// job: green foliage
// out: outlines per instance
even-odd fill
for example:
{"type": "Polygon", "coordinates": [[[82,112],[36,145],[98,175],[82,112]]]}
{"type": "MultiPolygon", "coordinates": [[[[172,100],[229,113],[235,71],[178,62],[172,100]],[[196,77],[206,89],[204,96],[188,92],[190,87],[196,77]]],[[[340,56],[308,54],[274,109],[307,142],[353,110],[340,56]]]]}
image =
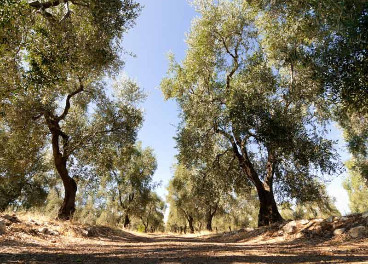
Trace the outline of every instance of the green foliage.
{"type": "Polygon", "coordinates": [[[42,206],[47,196],[46,189],[47,185],[44,183],[47,179],[46,172],[47,168],[43,157],[44,151],[39,147],[43,145],[35,131],[31,131],[26,138],[24,131],[14,131],[0,121],[0,204],[0,211],[4,210],[11,205],[19,205],[26,209],[33,206],[42,206]]]}
{"type": "MultiPolygon", "coordinates": [[[[123,1],[115,0],[107,2],[93,1],[41,1],[30,2],[24,1],[2,1],[1,11],[3,15],[0,21],[2,25],[0,33],[0,78],[2,82],[0,98],[1,124],[21,142],[32,141],[33,158],[37,157],[37,148],[40,153],[52,146],[55,165],[63,183],[72,182],[67,170],[67,162],[72,159],[83,166],[90,165],[88,156],[95,155],[112,142],[122,145],[134,143],[137,131],[142,121],[142,113],[136,106],[142,97],[140,89],[129,80],[123,80],[116,86],[115,98],[110,97],[102,80],[108,74],[116,74],[122,64],[119,54],[121,37],[134,23],[140,9],[139,5],[130,0],[123,1]]],[[[74,198],[70,198],[68,208],[61,211],[67,219],[74,211],[74,198]]],[[[66,184],[65,191],[69,193],[64,197],[74,197],[75,188],[66,184]]]]}
{"type": "Polygon", "coordinates": [[[368,191],[366,187],[367,183],[365,178],[356,170],[354,170],[354,161],[350,161],[347,165],[349,169],[349,177],[345,181],[343,186],[347,190],[349,197],[349,202],[350,200],[349,206],[352,213],[362,213],[368,211],[367,198],[368,200],[368,191]]]}
{"type": "Polygon", "coordinates": [[[169,211],[168,218],[166,224],[165,230],[168,232],[179,233],[179,232],[183,232],[187,225],[187,221],[186,218],[181,215],[180,212],[174,203],[170,203],[169,206],[169,211]]]}
{"type": "Polygon", "coordinates": [[[163,230],[163,213],[159,199],[152,191],[158,185],[152,182],[152,178],[157,166],[155,157],[152,149],[148,148],[142,149],[140,141],[136,145],[119,147],[111,144],[109,148],[104,148],[102,152],[91,161],[94,166],[91,171],[85,170],[82,171],[86,179],[79,179],[79,196],[77,200],[78,209],[73,218],[76,221],[92,225],[94,224],[114,226],[122,226],[136,230],[140,229],[144,218],[145,223],[148,221],[147,231],[158,230],[163,230]],[[129,220],[129,223],[125,223],[126,216],[129,220]],[[100,177],[93,177],[94,173],[100,177]],[[90,179],[86,176],[91,174],[90,179]]]}
{"type": "Polygon", "coordinates": [[[49,190],[47,198],[45,207],[43,210],[43,212],[53,218],[56,218],[57,216],[58,208],[59,210],[61,203],[62,205],[62,199],[60,194],[60,190],[58,188],[54,187],[49,190]]]}
{"type": "Polygon", "coordinates": [[[359,174],[367,180],[368,180],[368,111],[364,114],[354,111],[345,112],[341,111],[338,115],[340,125],[344,130],[344,137],[348,144],[348,148],[353,155],[354,162],[349,165],[349,169],[354,171],[359,174]]]}
{"type": "Polygon", "coordinates": [[[257,222],[259,207],[259,203],[256,191],[254,189],[249,192],[240,193],[230,199],[227,199],[223,210],[219,215],[214,218],[214,224],[215,230],[220,231],[239,230],[237,229],[252,227],[257,227],[257,222]]]}
{"type": "Polygon", "coordinates": [[[263,41],[266,45],[266,52],[274,58],[283,58],[282,66],[294,66],[301,61],[301,66],[305,68],[304,72],[309,72],[310,77],[305,80],[306,90],[313,87],[309,80],[320,84],[318,88],[320,96],[317,106],[321,114],[328,117],[332,116],[340,124],[344,131],[349,150],[353,155],[356,162],[355,166],[360,169],[363,176],[368,179],[367,164],[367,149],[368,135],[367,131],[368,97],[367,93],[368,87],[368,58],[367,54],[368,32],[368,2],[358,0],[326,1],[322,4],[317,1],[281,1],[262,1],[257,6],[262,10],[263,18],[261,26],[263,30],[263,41]]]}
{"type": "Polygon", "coordinates": [[[297,202],[295,206],[288,202],[281,204],[281,213],[284,218],[291,220],[308,219],[323,218],[323,219],[327,218],[332,215],[335,216],[339,216],[340,213],[334,204],[334,200],[333,200],[325,193],[318,201],[310,202],[297,202]]]}
{"type": "Polygon", "coordinates": [[[195,192],[195,182],[192,181],[191,172],[183,166],[176,166],[174,178],[170,180],[168,188],[168,192],[167,201],[170,207],[170,213],[172,218],[170,220],[172,226],[178,225],[177,220],[178,217],[186,220],[180,222],[182,223],[186,221],[191,222],[187,224],[192,225],[194,220],[199,218],[199,206],[197,198],[194,194],[195,192]]]}
{"type": "Polygon", "coordinates": [[[164,213],[166,206],[163,200],[154,192],[150,192],[146,200],[145,199],[145,204],[140,204],[137,209],[139,212],[138,217],[141,221],[141,223],[144,227],[144,232],[149,232],[164,231],[165,227],[164,226],[164,213]]]}
{"type": "MultiPolygon", "coordinates": [[[[166,99],[176,99],[181,109],[181,121],[176,139],[179,152],[174,176],[168,187],[170,208],[167,231],[178,232],[210,229],[212,224],[218,231],[255,226],[258,213],[259,226],[282,220],[275,202],[280,205],[282,217],[292,219],[323,217],[338,213],[325,189],[322,176],[337,173],[339,168],[332,141],[325,138],[325,127],[332,118],[344,129],[344,135],[354,159],[348,165],[350,176],[343,186],[349,192],[351,212],[366,212],[368,172],[367,77],[368,3],[360,0],[327,1],[296,1],[194,0],[193,4],[200,16],[194,20],[187,38],[188,50],[185,59],[179,64],[171,54],[168,75],[162,80],[161,88],[166,99]]],[[[151,181],[157,165],[153,150],[136,142],[137,132],[143,121],[143,115],[139,105],[145,97],[139,86],[127,77],[114,79],[124,63],[120,57],[122,36],[133,26],[141,7],[132,0],[27,1],[21,0],[0,1],[0,212],[10,206],[15,209],[37,207],[55,217],[62,202],[62,187],[56,179],[56,173],[66,182],[76,182],[78,186],[77,209],[73,219],[86,224],[123,225],[141,231],[163,231],[165,204],[153,190],[158,185],[151,181]]],[[[68,214],[75,212],[72,204],[68,214]]]]}
{"type": "Polygon", "coordinates": [[[113,148],[107,149],[99,155],[96,161],[96,173],[101,175],[99,190],[95,195],[100,196],[99,200],[108,201],[105,205],[107,211],[115,211],[116,223],[124,221],[125,216],[139,218],[142,213],[142,208],[148,203],[151,192],[157,185],[152,182],[152,178],[157,166],[156,159],[151,148],[142,149],[140,142],[137,145],[120,148],[113,148]]]}
{"type": "MultiPolygon", "coordinates": [[[[219,145],[220,153],[229,152],[236,161],[232,166],[237,166],[243,176],[242,186],[253,185],[257,189],[261,204],[260,213],[260,224],[268,224],[270,216],[275,221],[281,220],[275,206],[272,206],[272,212],[265,213],[272,205],[266,205],[261,201],[266,200],[271,201],[275,198],[263,198],[267,196],[273,196],[273,188],[279,200],[296,199],[307,201],[319,198],[318,174],[333,174],[337,168],[332,142],[324,137],[323,128],[325,123],[318,111],[324,104],[319,102],[321,84],[318,79],[312,78],[313,72],[305,65],[303,56],[289,59],[272,49],[273,42],[282,41],[279,35],[272,36],[274,29],[264,13],[260,12],[259,7],[242,0],[213,2],[209,1],[194,1],[201,17],[194,20],[187,38],[188,50],[185,59],[180,64],[171,59],[168,75],[161,83],[162,90],[166,98],[176,99],[181,109],[182,124],[178,136],[179,157],[192,157],[192,162],[197,163],[215,144],[219,145]]],[[[288,37],[289,32],[279,30],[277,34],[284,34],[288,37]]]]}

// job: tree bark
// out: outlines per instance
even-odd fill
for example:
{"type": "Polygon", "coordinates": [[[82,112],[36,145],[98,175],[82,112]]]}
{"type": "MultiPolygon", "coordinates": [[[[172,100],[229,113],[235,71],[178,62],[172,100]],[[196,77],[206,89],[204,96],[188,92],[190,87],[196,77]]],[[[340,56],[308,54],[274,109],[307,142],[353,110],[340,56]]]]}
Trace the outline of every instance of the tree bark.
{"type": "Polygon", "coordinates": [[[63,202],[61,207],[59,210],[58,214],[58,218],[62,220],[69,220],[73,215],[75,211],[75,201],[77,189],[77,185],[73,178],[71,178],[68,174],[67,168],[66,165],[66,159],[61,156],[57,155],[56,158],[54,154],[54,159],[56,168],[63,182],[65,194],[63,202]]]}
{"type": "Polygon", "coordinates": [[[62,180],[64,188],[65,194],[63,202],[61,207],[58,213],[58,218],[62,220],[69,220],[73,215],[75,211],[75,201],[77,189],[77,185],[73,178],[69,176],[67,168],[67,163],[68,155],[66,154],[66,150],[68,142],[68,136],[64,133],[61,130],[57,119],[46,116],[47,122],[52,135],[52,145],[54,161],[55,166],[59,175],[62,180]],[[63,155],[61,152],[59,144],[59,137],[62,137],[64,142],[63,147],[63,155]]]}
{"type": "Polygon", "coordinates": [[[193,224],[194,220],[192,216],[189,216],[188,219],[188,223],[190,230],[191,233],[194,233],[194,228],[193,224]]]}
{"type": "Polygon", "coordinates": [[[261,188],[257,187],[257,190],[259,199],[260,207],[258,217],[258,226],[265,226],[270,225],[274,223],[282,222],[284,220],[283,219],[279,212],[275,201],[273,192],[271,187],[268,191],[265,187],[261,188]]]}
{"type": "Polygon", "coordinates": [[[210,210],[208,213],[207,211],[206,218],[206,229],[211,232],[212,232],[212,222],[213,216],[210,210]]]}
{"type": "MultiPolygon", "coordinates": [[[[81,82],[79,88],[73,92],[67,95],[65,107],[63,113],[59,116],[54,115],[53,113],[45,110],[42,114],[44,116],[47,125],[52,136],[52,148],[54,160],[54,163],[59,175],[61,178],[63,183],[65,194],[63,202],[61,207],[58,213],[58,218],[62,220],[69,220],[73,215],[75,211],[75,201],[77,189],[77,185],[74,179],[69,176],[67,168],[67,161],[71,153],[70,153],[68,145],[69,143],[69,136],[61,130],[59,123],[60,121],[65,120],[66,116],[67,116],[71,106],[70,102],[71,98],[85,90],[81,82]],[[59,140],[61,138],[63,143],[61,150],[59,140]]],[[[50,2],[51,5],[55,2],[50,2]]]]}
{"type": "Polygon", "coordinates": [[[127,214],[125,215],[124,224],[124,228],[127,228],[129,226],[130,222],[129,215],[127,214]]]}
{"type": "Polygon", "coordinates": [[[213,218],[218,210],[219,202],[217,201],[214,206],[209,206],[209,208],[206,213],[206,229],[211,232],[213,231],[212,226],[212,222],[213,218]]]}
{"type": "Polygon", "coordinates": [[[246,150],[244,150],[242,154],[239,153],[237,147],[235,143],[233,143],[233,148],[235,153],[238,158],[240,165],[243,170],[246,177],[253,182],[256,188],[259,199],[260,207],[258,218],[258,227],[270,225],[274,223],[282,222],[283,219],[278,210],[277,205],[275,201],[273,190],[273,184],[274,170],[275,164],[273,154],[269,153],[267,165],[266,169],[267,173],[266,179],[262,182],[259,177],[248,157],[246,150]]]}

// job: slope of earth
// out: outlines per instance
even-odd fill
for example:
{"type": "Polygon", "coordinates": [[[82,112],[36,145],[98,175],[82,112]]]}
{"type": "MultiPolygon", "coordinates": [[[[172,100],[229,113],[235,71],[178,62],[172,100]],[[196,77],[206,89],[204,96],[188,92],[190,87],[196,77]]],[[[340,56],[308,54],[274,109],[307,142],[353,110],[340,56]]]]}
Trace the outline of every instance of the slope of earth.
{"type": "Polygon", "coordinates": [[[362,216],[349,219],[337,220],[331,219],[314,221],[289,223],[281,227],[274,227],[251,230],[243,230],[231,233],[213,235],[204,237],[169,235],[165,234],[141,235],[105,227],[90,227],[53,221],[46,222],[27,220],[21,217],[0,215],[0,221],[6,224],[5,232],[0,237],[0,263],[28,263],[32,264],[47,263],[86,263],[90,264],[99,263],[223,263],[346,263],[368,263],[368,239],[365,232],[362,237],[354,238],[349,237],[349,230],[334,235],[330,228],[325,229],[321,228],[321,236],[316,232],[311,235],[304,230],[312,226],[327,226],[334,225],[341,227],[337,222],[349,222],[350,229],[362,224],[362,216]],[[290,224],[296,228],[289,228],[290,224]]]}

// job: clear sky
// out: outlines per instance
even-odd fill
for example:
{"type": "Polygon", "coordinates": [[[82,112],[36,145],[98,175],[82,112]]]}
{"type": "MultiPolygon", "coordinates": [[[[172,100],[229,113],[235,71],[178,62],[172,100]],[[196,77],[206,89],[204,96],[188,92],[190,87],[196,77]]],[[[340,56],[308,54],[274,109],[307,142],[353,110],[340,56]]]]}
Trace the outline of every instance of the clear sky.
{"type": "MultiPolygon", "coordinates": [[[[176,153],[174,137],[176,133],[176,127],[179,121],[178,116],[178,109],[175,102],[171,101],[164,101],[162,94],[159,88],[160,81],[164,77],[168,67],[168,61],[167,56],[168,52],[173,52],[178,61],[184,58],[186,49],[185,35],[190,29],[191,20],[197,15],[194,10],[186,0],[136,0],[141,3],[144,7],[135,27],[129,31],[124,40],[123,45],[126,50],[135,54],[136,58],[126,56],[126,64],[124,71],[127,75],[136,80],[141,87],[145,90],[148,95],[147,99],[143,106],[145,110],[145,122],[139,134],[139,139],[143,142],[143,146],[149,146],[153,148],[157,158],[158,168],[154,176],[154,180],[158,182],[162,182],[161,186],[156,190],[164,199],[166,195],[166,187],[172,175],[171,168],[175,161],[175,155],[176,153]]],[[[348,199],[346,191],[341,186],[344,175],[335,178],[328,186],[328,191],[331,196],[335,197],[337,201],[336,205],[342,213],[348,213],[348,199]]],[[[331,129],[331,137],[340,141],[339,148],[343,160],[347,159],[348,155],[344,149],[340,131],[332,126],[331,129]]]]}

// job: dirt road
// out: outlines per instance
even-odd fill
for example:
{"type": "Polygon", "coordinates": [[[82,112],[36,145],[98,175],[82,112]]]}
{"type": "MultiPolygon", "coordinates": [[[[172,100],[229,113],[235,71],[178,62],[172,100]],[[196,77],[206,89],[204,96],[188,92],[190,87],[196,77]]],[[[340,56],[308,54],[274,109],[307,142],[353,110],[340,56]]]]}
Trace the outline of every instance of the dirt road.
{"type": "Polygon", "coordinates": [[[249,242],[225,243],[215,239],[161,235],[155,235],[143,237],[127,233],[123,236],[90,238],[59,238],[55,240],[51,237],[45,237],[26,242],[10,237],[0,240],[0,263],[28,263],[32,264],[49,263],[84,263],[89,264],[100,263],[104,264],[111,263],[232,263],[277,263],[281,264],[288,263],[368,263],[368,239],[340,243],[328,241],[316,241],[310,242],[306,241],[276,242],[272,243],[260,242],[249,242]]]}

